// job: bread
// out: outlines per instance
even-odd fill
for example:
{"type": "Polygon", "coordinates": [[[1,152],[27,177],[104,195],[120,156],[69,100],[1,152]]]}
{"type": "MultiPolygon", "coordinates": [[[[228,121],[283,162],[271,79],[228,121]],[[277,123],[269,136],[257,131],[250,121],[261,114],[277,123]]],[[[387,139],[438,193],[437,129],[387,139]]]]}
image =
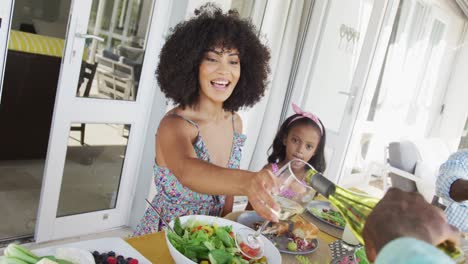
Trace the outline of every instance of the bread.
{"type": "Polygon", "coordinates": [[[285,234],[289,231],[289,224],[288,222],[280,221],[282,222],[274,223],[273,223],[271,227],[267,227],[262,233],[263,234],[274,234],[278,236],[281,236],[285,234]]]}
{"type": "Polygon", "coordinates": [[[317,238],[319,231],[319,229],[313,224],[305,220],[305,219],[298,215],[295,216],[290,219],[293,223],[293,229],[292,233],[297,237],[308,240],[311,240],[317,238]]]}

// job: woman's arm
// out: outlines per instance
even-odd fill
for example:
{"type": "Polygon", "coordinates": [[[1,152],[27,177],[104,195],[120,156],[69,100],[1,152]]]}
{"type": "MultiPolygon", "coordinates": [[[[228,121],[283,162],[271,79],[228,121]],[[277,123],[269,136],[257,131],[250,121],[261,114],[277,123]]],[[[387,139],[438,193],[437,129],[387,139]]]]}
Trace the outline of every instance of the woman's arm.
{"type": "Polygon", "coordinates": [[[225,216],[233,211],[234,198],[235,197],[231,195],[227,195],[225,198],[225,203],[221,216],[225,216]]]}
{"type": "Polygon", "coordinates": [[[162,119],[157,136],[157,154],[163,153],[162,162],[158,156],[157,161],[159,165],[166,165],[183,185],[196,192],[215,195],[246,195],[258,213],[265,218],[275,221],[278,218],[266,207],[279,208],[270,195],[270,190],[276,187],[276,179],[269,171],[265,170],[258,172],[252,172],[244,170],[223,168],[198,159],[192,145],[195,136],[193,127],[183,120],[177,117],[169,115],[162,119]]]}

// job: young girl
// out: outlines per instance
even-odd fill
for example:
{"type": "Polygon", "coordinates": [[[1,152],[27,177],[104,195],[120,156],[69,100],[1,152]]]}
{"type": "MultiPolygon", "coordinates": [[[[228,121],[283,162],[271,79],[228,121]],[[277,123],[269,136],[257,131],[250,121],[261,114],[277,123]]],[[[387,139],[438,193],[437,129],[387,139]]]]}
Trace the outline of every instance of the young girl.
{"type": "MultiPolygon", "coordinates": [[[[305,112],[293,103],[292,106],[295,113],[284,121],[276,135],[270,150],[272,151],[268,158],[268,164],[263,167],[271,171],[275,174],[279,169],[293,159],[299,159],[305,161],[314,167],[317,171],[322,172],[326,169],[326,164],[324,154],[324,148],[326,141],[326,135],[324,126],[317,116],[309,112],[305,112]]],[[[304,169],[303,167],[292,169],[298,175],[305,176],[304,169]]],[[[246,210],[252,210],[250,200],[246,210]]],[[[302,177],[300,180],[304,180],[302,177]]]]}
{"type": "Polygon", "coordinates": [[[275,173],[283,166],[293,159],[300,159],[312,165],[317,171],[322,172],[326,169],[326,164],[324,154],[324,149],[326,141],[326,136],[325,129],[320,119],[314,114],[301,110],[294,102],[292,105],[295,114],[286,119],[277,133],[270,149],[272,152],[268,158],[268,163],[264,168],[268,169],[275,173]]]}
{"type": "MultiPolygon", "coordinates": [[[[156,155],[154,169],[154,177],[157,193],[151,204],[160,211],[167,222],[179,216],[198,214],[221,216],[232,211],[233,195],[247,195],[258,214],[272,221],[278,219],[267,207],[278,208],[270,194],[276,186],[276,179],[267,169],[255,173],[239,169],[241,150],[245,140],[242,130],[242,121],[236,111],[241,108],[254,105],[264,95],[269,69],[269,50],[260,42],[254,27],[249,21],[240,19],[237,12],[233,11],[224,14],[221,9],[208,3],[195,12],[196,16],[177,25],[161,50],[160,61],[157,70],[157,79],[162,92],[177,105],[167,113],[160,123],[156,137],[156,155]]],[[[158,231],[163,227],[163,223],[152,209],[148,208],[134,234],[138,235],[158,231]]]]}

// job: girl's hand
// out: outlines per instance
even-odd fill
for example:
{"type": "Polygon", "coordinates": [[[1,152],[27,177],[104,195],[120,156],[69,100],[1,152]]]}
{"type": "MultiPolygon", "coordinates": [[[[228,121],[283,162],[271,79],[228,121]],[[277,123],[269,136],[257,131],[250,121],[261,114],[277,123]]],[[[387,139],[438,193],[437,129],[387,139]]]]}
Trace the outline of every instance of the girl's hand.
{"type": "Polygon", "coordinates": [[[246,194],[250,203],[255,211],[262,217],[267,220],[274,222],[278,222],[278,218],[271,210],[279,211],[280,209],[279,205],[275,201],[271,195],[273,193],[278,193],[278,188],[277,177],[274,176],[271,171],[265,169],[253,174],[249,181],[245,185],[246,194]]]}

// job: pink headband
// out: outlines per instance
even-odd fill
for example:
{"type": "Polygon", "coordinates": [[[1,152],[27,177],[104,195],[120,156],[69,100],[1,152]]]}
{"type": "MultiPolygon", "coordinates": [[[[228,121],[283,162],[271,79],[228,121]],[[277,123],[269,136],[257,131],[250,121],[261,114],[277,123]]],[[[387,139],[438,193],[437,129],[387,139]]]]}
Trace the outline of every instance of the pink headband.
{"type": "Polygon", "coordinates": [[[323,128],[320,122],[318,117],[312,113],[303,111],[301,108],[294,103],[292,103],[292,106],[293,110],[295,113],[301,115],[292,119],[288,124],[288,126],[293,122],[299,119],[304,118],[308,118],[314,122],[316,123],[320,130],[322,136],[323,134],[323,128]]]}

